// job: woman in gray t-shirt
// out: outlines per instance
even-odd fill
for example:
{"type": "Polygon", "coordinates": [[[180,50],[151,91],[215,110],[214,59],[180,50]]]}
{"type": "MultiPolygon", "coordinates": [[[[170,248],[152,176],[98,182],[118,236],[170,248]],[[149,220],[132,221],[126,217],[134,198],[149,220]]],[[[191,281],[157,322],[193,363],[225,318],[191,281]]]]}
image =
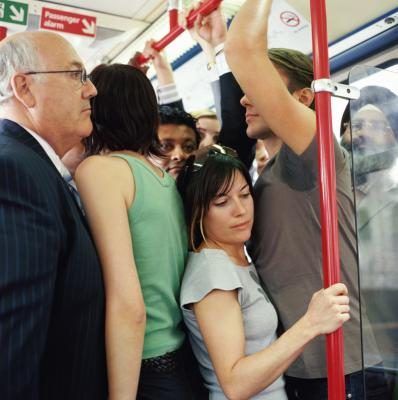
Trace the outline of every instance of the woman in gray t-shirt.
{"type": "Polygon", "coordinates": [[[337,284],[315,293],[304,316],[280,337],[275,337],[278,319],[274,308],[260,283],[255,267],[247,260],[244,244],[250,237],[254,214],[251,180],[246,168],[233,154],[233,150],[217,145],[212,145],[199,151],[189,159],[177,182],[184,201],[185,212],[189,230],[191,250],[181,289],[181,305],[185,322],[188,328],[193,350],[198,360],[205,383],[210,392],[210,399],[243,398],[278,400],[287,400],[282,374],[300,353],[308,342],[318,335],[329,333],[340,327],[349,317],[347,289],[343,284],[337,284]]]}

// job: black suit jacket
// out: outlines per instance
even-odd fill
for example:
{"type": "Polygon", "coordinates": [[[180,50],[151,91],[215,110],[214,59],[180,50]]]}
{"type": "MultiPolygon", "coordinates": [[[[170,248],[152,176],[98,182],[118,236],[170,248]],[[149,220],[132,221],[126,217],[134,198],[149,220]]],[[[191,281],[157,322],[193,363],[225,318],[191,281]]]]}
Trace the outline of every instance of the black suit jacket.
{"type": "Polygon", "coordinates": [[[107,395],[104,332],[104,294],[103,281],[98,257],[86,223],[66,183],[39,144],[33,137],[18,125],[8,120],[0,120],[0,400],[46,400],[76,400],[105,399],[107,395]]]}
{"type": "Polygon", "coordinates": [[[219,138],[219,143],[226,146],[233,148],[238,152],[239,157],[249,170],[250,169],[254,156],[253,147],[257,141],[249,138],[246,133],[247,126],[245,118],[245,108],[240,104],[240,100],[243,96],[243,93],[239,85],[231,72],[229,72],[220,76],[220,99],[222,122],[222,127],[219,138]]]}

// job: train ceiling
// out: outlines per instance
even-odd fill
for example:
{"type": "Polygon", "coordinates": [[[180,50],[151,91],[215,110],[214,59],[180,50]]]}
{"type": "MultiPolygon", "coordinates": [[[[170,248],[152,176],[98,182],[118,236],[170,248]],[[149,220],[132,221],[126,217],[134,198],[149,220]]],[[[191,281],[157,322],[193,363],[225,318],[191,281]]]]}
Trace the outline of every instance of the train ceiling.
{"type": "MultiPolygon", "coordinates": [[[[77,47],[79,52],[90,68],[101,62],[109,62],[113,61],[124,62],[137,50],[142,49],[145,41],[151,38],[159,39],[167,33],[168,27],[167,0],[65,0],[53,1],[19,0],[29,6],[27,25],[24,29],[33,30],[38,29],[43,23],[44,13],[43,9],[58,11],[64,16],[78,14],[83,18],[84,25],[75,32],[66,34],[69,40],[77,47]],[[95,36],[90,34],[92,20],[95,20],[96,27],[95,36]]],[[[327,0],[329,40],[335,41],[358,29],[378,17],[397,9],[396,0],[327,0]]],[[[310,21],[309,0],[274,0],[288,11],[295,13],[304,20],[310,21]]],[[[167,50],[169,61],[175,60],[194,45],[188,34],[183,33],[167,50]]],[[[233,17],[244,0],[223,0],[223,11],[228,18],[233,17]]],[[[9,25],[9,32],[21,30],[21,26],[13,24],[9,25]]],[[[46,26],[60,26],[57,21],[51,21],[51,13],[46,26]]],[[[60,21],[60,16],[52,16],[60,21]]]]}

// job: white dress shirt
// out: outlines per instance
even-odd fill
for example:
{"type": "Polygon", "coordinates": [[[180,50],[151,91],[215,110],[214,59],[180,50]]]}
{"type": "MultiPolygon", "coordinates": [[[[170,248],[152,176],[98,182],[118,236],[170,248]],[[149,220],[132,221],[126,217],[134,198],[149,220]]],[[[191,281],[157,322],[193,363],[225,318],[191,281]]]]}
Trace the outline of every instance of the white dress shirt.
{"type": "Polygon", "coordinates": [[[60,158],[46,140],[30,129],[20,124],[19,125],[35,138],[43,149],[54,165],[61,175],[67,182],[71,182],[71,175],[70,173],[60,158]]]}
{"type": "Polygon", "coordinates": [[[73,179],[69,171],[63,163],[59,156],[57,155],[55,151],[46,140],[30,129],[20,124],[19,125],[35,138],[43,149],[52,162],[67,184],[75,199],[79,207],[84,215],[84,210],[82,204],[77,188],[76,184],[73,179]]]}

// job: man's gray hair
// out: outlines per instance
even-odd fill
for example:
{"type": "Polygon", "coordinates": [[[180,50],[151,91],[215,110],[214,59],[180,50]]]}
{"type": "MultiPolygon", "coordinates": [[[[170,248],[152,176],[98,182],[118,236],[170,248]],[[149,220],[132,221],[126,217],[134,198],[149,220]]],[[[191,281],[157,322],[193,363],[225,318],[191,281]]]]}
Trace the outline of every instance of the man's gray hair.
{"type": "Polygon", "coordinates": [[[32,70],[40,69],[41,65],[37,50],[35,47],[35,43],[34,38],[30,35],[16,34],[15,38],[11,37],[1,44],[0,49],[0,103],[1,103],[9,99],[14,95],[10,83],[13,74],[17,72],[25,72],[32,70]]]}

